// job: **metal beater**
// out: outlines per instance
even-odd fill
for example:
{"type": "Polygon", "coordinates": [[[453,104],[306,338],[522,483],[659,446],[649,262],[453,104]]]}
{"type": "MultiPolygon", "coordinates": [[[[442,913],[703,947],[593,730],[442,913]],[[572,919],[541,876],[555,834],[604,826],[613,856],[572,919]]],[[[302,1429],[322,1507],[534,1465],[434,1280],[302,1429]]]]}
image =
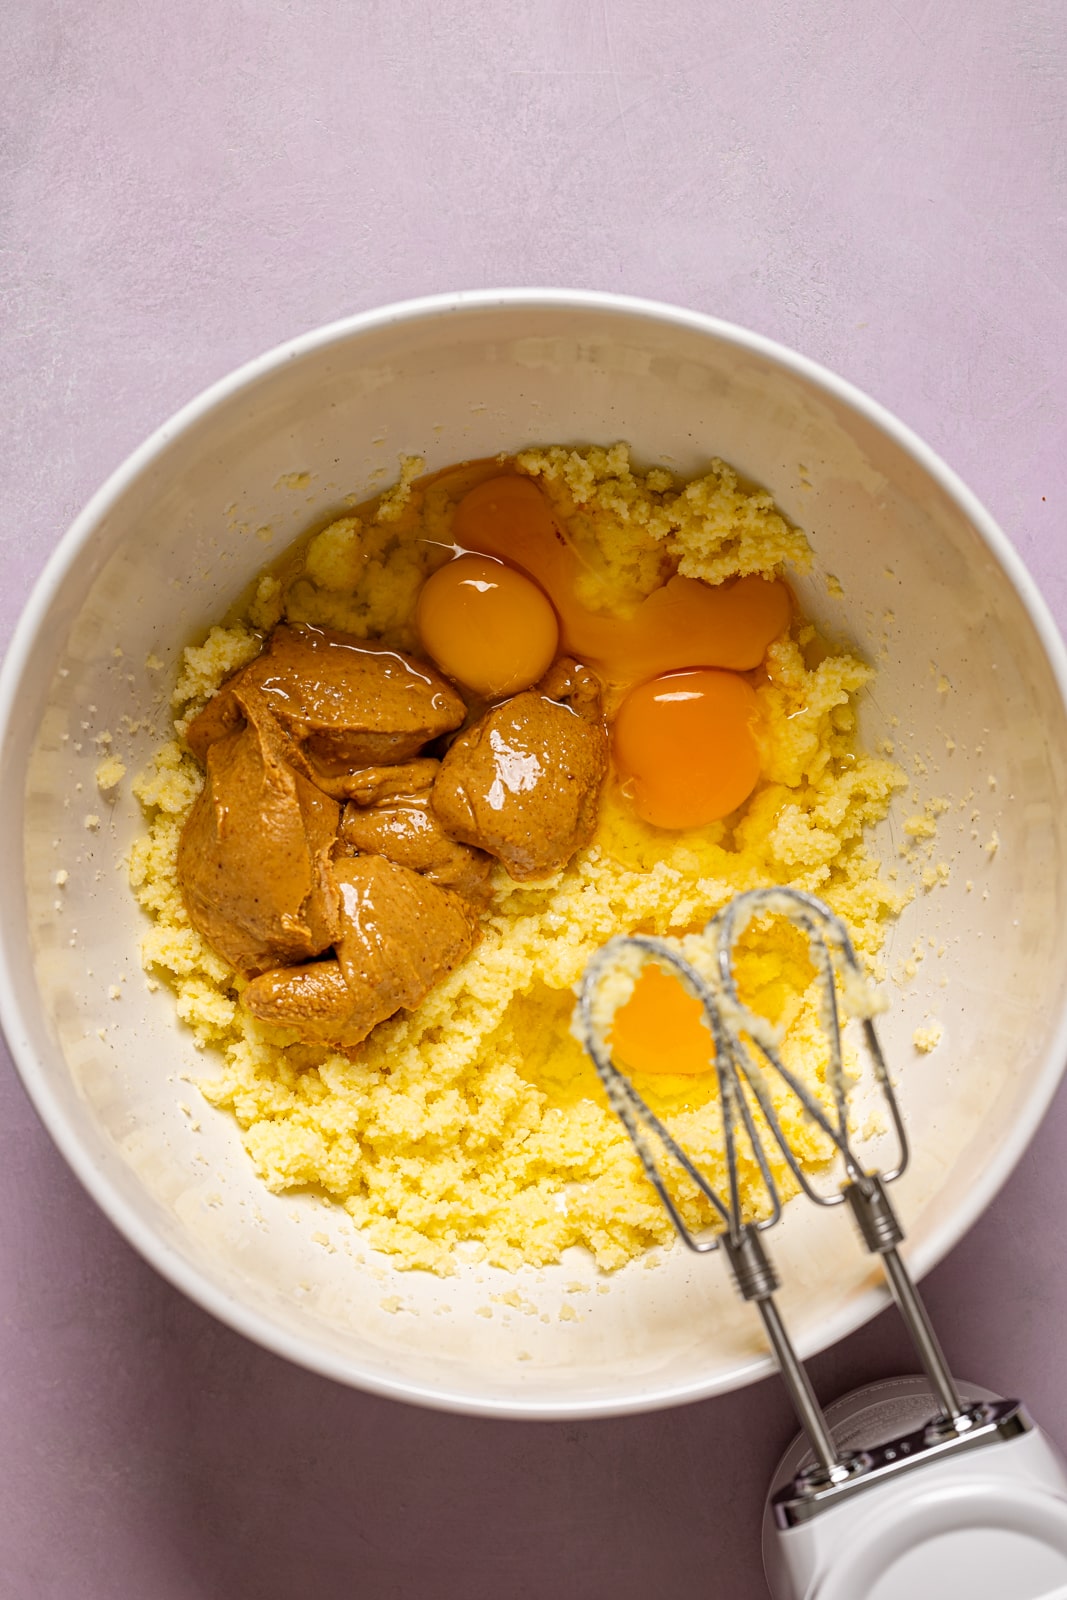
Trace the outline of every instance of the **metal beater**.
{"type": "Polygon", "coordinates": [[[698,1255],[721,1249],[743,1298],[755,1304],[803,1432],[779,1468],[765,1517],[764,1561],[771,1592],[779,1600],[913,1600],[943,1595],[949,1582],[971,1600],[1050,1600],[1067,1597],[1067,1469],[1020,1403],[974,1389],[963,1395],[946,1362],[922,1299],[899,1251],[904,1235],[886,1189],[909,1165],[908,1140],[874,1023],[866,980],[844,923],[813,895],[778,887],[752,891],[732,899],[684,953],[676,944],[641,934],[614,938],[590,960],[580,985],[575,1027],[680,1239],[698,1255]],[[780,1282],[761,1238],[782,1216],[782,1200],[768,1159],[768,1144],[777,1146],[804,1197],[820,1207],[848,1206],[867,1250],[878,1257],[926,1378],[875,1385],[831,1409],[859,1421],[860,1437],[844,1442],[822,1410],[774,1300],[780,1282]],[[607,1043],[612,1019],[648,960],[673,972],[700,1004],[714,1045],[728,1191],[720,1196],[614,1061],[607,1043]],[[782,1060],[776,1030],[742,1003],[733,966],[737,942],[755,918],[785,918],[806,937],[828,1049],[824,1097],[814,1092],[782,1060]],[[842,1042],[841,1004],[859,1022],[871,1086],[884,1108],[895,1149],[887,1171],[866,1165],[849,1114],[854,1097],[842,1042]],[[833,1156],[820,1183],[813,1182],[792,1149],[774,1105],[770,1084],[784,1087],[824,1136],[833,1156]],[[687,1226],[660,1164],[673,1164],[709,1203],[718,1225],[700,1233],[687,1226]],[[743,1142],[752,1152],[764,1192],[762,1215],[749,1221],[742,1215],[738,1157],[743,1142]]]}

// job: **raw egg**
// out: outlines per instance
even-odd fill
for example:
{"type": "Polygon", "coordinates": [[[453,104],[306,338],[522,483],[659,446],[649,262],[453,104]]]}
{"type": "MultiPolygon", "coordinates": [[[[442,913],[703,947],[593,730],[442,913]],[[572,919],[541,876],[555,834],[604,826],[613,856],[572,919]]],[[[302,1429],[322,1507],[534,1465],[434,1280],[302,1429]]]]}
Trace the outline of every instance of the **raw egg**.
{"type": "Polygon", "coordinates": [[[652,593],[626,618],[591,611],[577,596],[583,561],[558,525],[543,492],[529,479],[513,474],[491,478],[474,487],[458,502],[452,534],[461,548],[505,559],[530,574],[550,597],[560,617],[563,649],[616,683],[633,682],[677,669],[701,666],[747,671],[760,665],[769,644],[789,626],[791,597],[786,584],[754,575],[716,586],[676,575],[652,593]]]}
{"type": "Polygon", "coordinates": [[[445,674],[474,693],[494,700],[528,688],[546,672],[557,652],[559,628],[553,607],[537,584],[517,570],[478,555],[465,554],[439,568],[425,583],[418,598],[416,624],[424,648],[445,674]]]}
{"type": "Polygon", "coordinates": [[[702,1006],[675,975],[651,961],[643,967],[628,1001],[615,1012],[610,1037],[612,1054],[621,1066],[635,1072],[691,1075],[710,1071],[714,1064],[714,1046],[712,1038],[702,1019],[702,1006]]]}
{"type": "Polygon", "coordinates": [[[731,671],[703,669],[656,678],[632,689],[621,702],[613,727],[613,748],[616,766],[639,817],[656,826],[673,830],[701,826],[728,816],[749,797],[760,776],[760,758],[754,730],[758,707],[755,692],[745,679],[731,671]]]}

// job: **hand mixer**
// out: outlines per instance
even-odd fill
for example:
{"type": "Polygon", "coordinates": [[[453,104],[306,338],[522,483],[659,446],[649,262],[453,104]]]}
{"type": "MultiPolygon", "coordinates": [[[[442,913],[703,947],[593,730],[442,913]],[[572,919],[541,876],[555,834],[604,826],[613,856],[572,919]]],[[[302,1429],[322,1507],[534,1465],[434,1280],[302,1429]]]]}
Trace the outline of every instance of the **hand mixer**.
{"type": "Polygon", "coordinates": [[[803,1431],[781,1462],[769,1494],[764,1523],[764,1566],[774,1600],[921,1600],[954,1592],[969,1600],[1050,1600],[1067,1597],[1067,1469],[1020,1402],[975,1389],[962,1393],[945,1361],[926,1309],[898,1249],[904,1237],[886,1189],[908,1166],[908,1140],[871,1014],[869,993],[845,925],[816,897],[789,889],[765,889],[736,896],[686,948],[641,933],[612,939],[589,963],[581,983],[575,1027],[682,1243],[699,1255],[721,1249],[743,1298],[755,1304],[803,1431]],[[823,1413],[774,1299],[780,1283],[761,1238],[781,1217],[782,1203],[767,1150],[776,1145],[803,1196],[818,1206],[850,1209],[865,1248],[878,1257],[926,1378],[888,1380],[847,1397],[823,1413]],[[728,1190],[720,1196],[615,1063],[607,1042],[613,1017],[648,960],[672,972],[700,1004],[714,1045],[728,1190]],[[776,1030],[741,1002],[734,969],[736,944],[754,918],[787,918],[806,938],[829,1052],[824,1095],[811,1088],[783,1062],[776,1030]],[[860,1025],[871,1087],[885,1107],[895,1152],[887,1171],[873,1170],[862,1160],[850,1110],[857,1093],[845,1060],[838,996],[860,1025]],[[828,1177],[813,1183],[791,1146],[770,1090],[783,1087],[829,1143],[828,1177]],[[671,1162],[708,1202],[720,1225],[700,1233],[689,1226],[660,1166],[671,1162]],[[740,1198],[739,1153],[748,1146],[767,1200],[759,1220],[745,1220],[740,1198]]]}

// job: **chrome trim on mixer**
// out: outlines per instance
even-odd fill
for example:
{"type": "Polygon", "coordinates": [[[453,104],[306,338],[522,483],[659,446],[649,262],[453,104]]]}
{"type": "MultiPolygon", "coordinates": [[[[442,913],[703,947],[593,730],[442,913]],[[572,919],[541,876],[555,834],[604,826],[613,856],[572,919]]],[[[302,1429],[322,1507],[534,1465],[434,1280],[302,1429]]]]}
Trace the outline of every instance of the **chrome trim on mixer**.
{"type": "Polygon", "coordinates": [[[798,1527],[855,1495],[926,1466],[972,1450],[1015,1439],[1032,1430],[1033,1423],[1023,1403],[1016,1400],[1001,1400],[974,1404],[954,1419],[939,1417],[918,1430],[853,1455],[842,1455],[842,1461],[853,1469],[849,1475],[831,1482],[818,1462],[797,1475],[793,1482],[772,1498],[774,1520],[780,1531],[798,1527]]]}

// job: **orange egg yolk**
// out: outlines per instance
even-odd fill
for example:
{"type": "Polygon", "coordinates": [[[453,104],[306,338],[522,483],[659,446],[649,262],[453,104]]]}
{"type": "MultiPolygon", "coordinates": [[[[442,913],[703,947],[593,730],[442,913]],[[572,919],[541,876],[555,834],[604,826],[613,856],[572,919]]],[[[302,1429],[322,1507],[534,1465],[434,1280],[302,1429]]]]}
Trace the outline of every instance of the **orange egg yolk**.
{"type": "Polygon", "coordinates": [[[702,1021],[702,1007],[676,976],[651,961],[643,967],[628,1001],[615,1012],[610,1034],[611,1053],[620,1067],[632,1072],[693,1075],[711,1070],[714,1064],[714,1046],[712,1037],[702,1021]]]}
{"type": "Polygon", "coordinates": [[[560,619],[562,648],[612,681],[625,684],[683,668],[704,666],[746,671],[759,666],[770,642],[787,628],[792,608],[786,584],[751,575],[717,587],[675,575],[640,603],[629,617],[618,618],[591,611],[577,596],[582,560],[558,525],[543,493],[532,480],[513,474],[489,478],[469,491],[458,503],[452,533],[460,548],[509,561],[533,577],[551,599],[560,619]]]}
{"type": "Polygon", "coordinates": [[[556,655],[559,637],[557,617],[543,591],[523,573],[490,559],[467,553],[439,568],[424,584],[417,604],[416,625],[424,648],[446,675],[478,695],[491,699],[511,695],[530,686],[545,673],[556,655]]]}
{"type": "Polygon", "coordinates": [[[745,679],[730,671],[705,669],[657,678],[632,689],[621,703],[612,729],[615,764],[640,818],[666,830],[696,827],[725,818],[748,798],[760,776],[760,759],[754,729],[757,713],[756,694],[745,679]]]}

